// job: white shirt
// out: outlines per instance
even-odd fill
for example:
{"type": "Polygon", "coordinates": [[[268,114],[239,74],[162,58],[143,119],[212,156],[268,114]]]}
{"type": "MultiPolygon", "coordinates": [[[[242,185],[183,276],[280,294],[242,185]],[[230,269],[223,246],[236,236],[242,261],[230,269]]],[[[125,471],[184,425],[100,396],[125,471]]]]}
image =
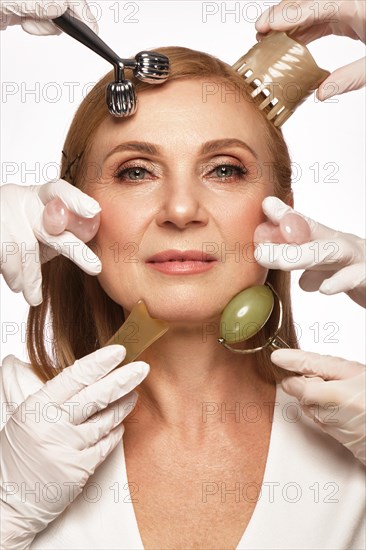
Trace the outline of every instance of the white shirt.
{"type": "MultiPolygon", "coordinates": [[[[365,549],[365,470],[361,463],[342,445],[322,431],[317,424],[305,416],[296,400],[285,393],[278,383],[276,390],[275,408],[268,455],[260,497],[237,549],[263,550],[326,549],[365,549]]],[[[136,550],[144,548],[139,532],[132,499],[138,499],[137,487],[132,483],[128,485],[122,440],[90,478],[83,491],[67,509],[43,531],[36,536],[30,549],[103,549],[136,550]]],[[[4,359],[2,367],[2,399],[19,404],[43,385],[28,365],[11,355],[4,359]]],[[[241,487],[241,498],[246,498],[245,488],[241,487]]],[[[254,498],[249,491],[249,498],[254,498]]]]}

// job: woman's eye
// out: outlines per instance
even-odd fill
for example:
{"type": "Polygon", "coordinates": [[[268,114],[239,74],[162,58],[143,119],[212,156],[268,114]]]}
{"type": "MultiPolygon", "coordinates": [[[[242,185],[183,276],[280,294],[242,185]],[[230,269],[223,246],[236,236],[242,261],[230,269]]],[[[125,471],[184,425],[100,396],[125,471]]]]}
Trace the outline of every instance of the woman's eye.
{"type": "Polygon", "coordinates": [[[212,170],[211,170],[210,174],[214,173],[219,179],[229,179],[235,177],[239,179],[243,178],[248,171],[241,166],[232,164],[223,164],[217,166],[212,170]]]}
{"type": "MultiPolygon", "coordinates": [[[[243,166],[228,163],[228,164],[217,165],[207,174],[222,180],[243,179],[247,173],[247,171],[243,166]]],[[[118,181],[143,181],[150,178],[147,177],[150,172],[147,168],[137,165],[133,165],[133,166],[118,168],[114,176],[118,181]]]]}
{"type": "Polygon", "coordinates": [[[134,166],[132,167],[128,167],[123,169],[119,169],[115,175],[116,179],[123,180],[136,181],[145,179],[144,177],[148,171],[147,169],[141,166],[134,166]]]}

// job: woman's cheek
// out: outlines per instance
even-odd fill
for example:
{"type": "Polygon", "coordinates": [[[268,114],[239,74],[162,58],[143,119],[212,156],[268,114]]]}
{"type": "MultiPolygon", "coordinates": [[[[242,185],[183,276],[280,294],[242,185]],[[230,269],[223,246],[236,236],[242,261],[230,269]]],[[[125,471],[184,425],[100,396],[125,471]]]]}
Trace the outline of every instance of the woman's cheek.
{"type": "MultiPolygon", "coordinates": [[[[112,241],[108,239],[99,239],[99,250],[101,250],[102,271],[97,277],[100,285],[107,295],[117,303],[122,305],[124,297],[130,294],[131,286],[137,281],[136,268],[137,264],[133,262],[133,250],[127,243],[123,243],[116,241],[112,241]]],[[[136,257],[135,261],[138,261],[136,257]]]]}
{"type": "Polygon", "coordinates": [[[253,238],[256,227],[266,219],[261,206],[264,196],[258,199],[257,197],[255,201],[248,201],[242,208],[234,207],[230,210],[227,211],[232,213],[227,219],[227,227],[230,229],[228,233],[230,240],[236,240],[244,244],[242,245],[249,249],[253,249],[253,238]]]}
{"type": "Polygon", "coordinates": [[[240,243],[239,251],[240,257],[240,268],[242,271],[243,282],[245,280],[247,286],[264,283],[269,271],[258,264],[254,256],[256,246],[253,240],[255,230],[257,226],[265,220],[265,216],[262,210],[261,204],[264,196],[257,196],[252,200],[248,201],[242,208],[238,210],[233,207],[232,212],[235,211],[237,215],[230,217],[230,228],[228,238],[231,242],[232,247],[240,243]]]}

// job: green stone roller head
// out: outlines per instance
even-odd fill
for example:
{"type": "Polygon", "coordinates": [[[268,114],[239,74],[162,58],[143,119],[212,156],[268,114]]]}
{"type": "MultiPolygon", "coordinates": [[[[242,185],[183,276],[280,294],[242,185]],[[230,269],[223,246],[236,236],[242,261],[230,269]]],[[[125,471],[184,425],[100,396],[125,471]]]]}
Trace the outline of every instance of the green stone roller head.
{"type": "Polygon", "coordinates": [[[232,298],[225,308],[221,315],[219,343],[231,351],[238,353],[252,353],[260,350],[269,345],[274,349],[290,347],[277,334],[281,327],[282,323],[282,303],[280,297],[269,282],[264,285],[253,286],[242,291],[232,298]],[[262,346],[252,349],[241,350],[232,348],[227,344],[242,342],[249,339],[260,331],[269,319],[274,307],[274,295],[278,299],[280,310],[278,326],[275,332],[262,346]]]}
{"type": "Polygon", "coordinates": [[[106,345],[118,344],[123,345],[126,349],[126,355],[124,359],[118,366],[118,367],[133,361],[148,347],[165,333],[169,329],[169,324],[163,320],[155,319],[151,317],[143,300],[139,300],[134,307],[126,320],[118,330],[109,340],[106,345]]]}

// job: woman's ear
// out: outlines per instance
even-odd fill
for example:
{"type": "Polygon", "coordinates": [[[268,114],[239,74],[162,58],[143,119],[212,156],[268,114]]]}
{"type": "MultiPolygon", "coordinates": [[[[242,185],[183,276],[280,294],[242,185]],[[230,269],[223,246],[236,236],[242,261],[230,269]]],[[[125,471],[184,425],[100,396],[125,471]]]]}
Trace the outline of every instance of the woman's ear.
{"type": "Polygon", "coordinates": [[[291,191],[286,202],[290,207],[294,209],[294,201],[293,192],[291,191]]]}

